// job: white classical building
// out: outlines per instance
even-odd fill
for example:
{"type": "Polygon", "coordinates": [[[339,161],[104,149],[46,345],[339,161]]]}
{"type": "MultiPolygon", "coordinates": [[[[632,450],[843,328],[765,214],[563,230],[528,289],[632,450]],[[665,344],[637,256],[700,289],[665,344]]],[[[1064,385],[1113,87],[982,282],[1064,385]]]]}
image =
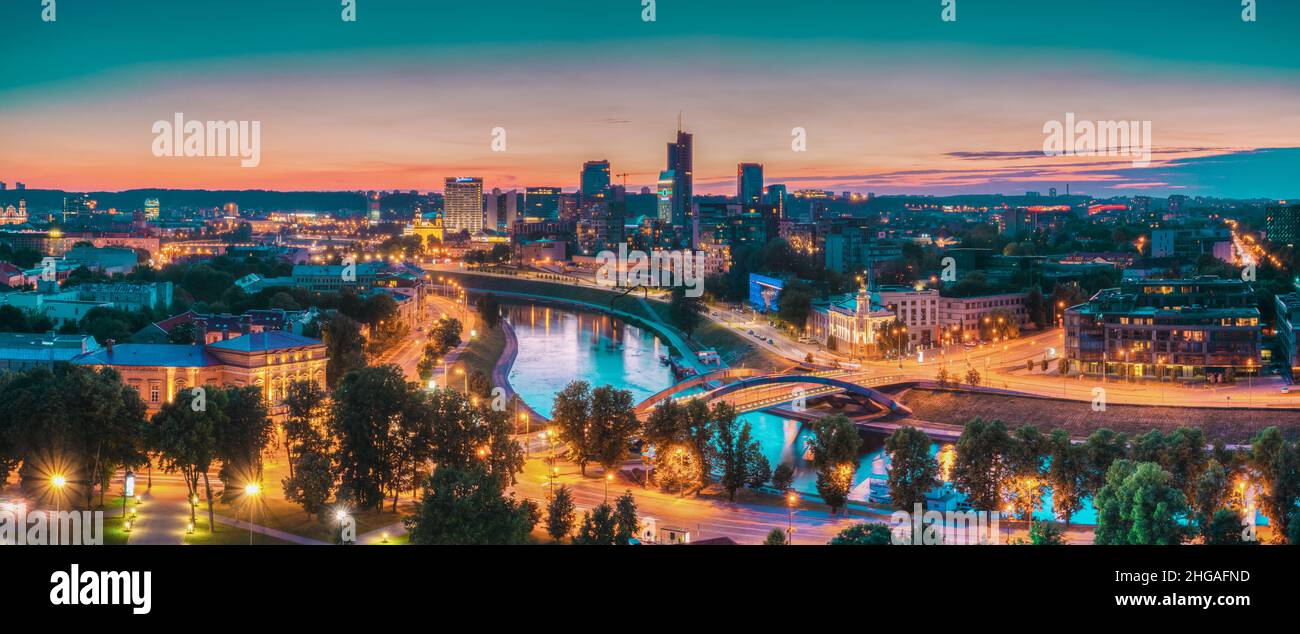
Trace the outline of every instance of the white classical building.
{"type": "Polygon", "coordinates": [[[805,329],[807,336],[835,351],[853,357],[864,357],[880,354],[881,331],[895,321],[895,314],[880,304],[878,296],[863,288],[854,296],[846,295],[823,302],[814,302],[805,329]]]}

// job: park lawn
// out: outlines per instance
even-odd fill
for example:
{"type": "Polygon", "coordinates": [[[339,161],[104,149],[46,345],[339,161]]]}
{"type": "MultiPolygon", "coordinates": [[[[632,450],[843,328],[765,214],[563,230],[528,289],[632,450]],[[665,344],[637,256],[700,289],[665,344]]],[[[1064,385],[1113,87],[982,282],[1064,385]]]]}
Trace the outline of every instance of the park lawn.
{"type": "MultiPolygon", "coordinates": [[[[332,506],[319,518],[314,516],[309,519],[300,506],[284,499],[278,495],[266,495],[259,499],[258,507],[253,516],[253,523],[301,536],[330,543],[335,541],[339,527],[333,518],[332,506]]],[[[356,534],[359,536],[365,533],[399,523],[406,517],[402,503],[399,503],[399,511],[395,513],[390,510],[391,497],[386,503],[383,511],[368,510],[350,513],[356,523],[356,534]]],[[[247,512],[243,511],[236,519],[248,520],[247,512]]],[[[227,517],[236,518],[232,510],[225,513],[227,517]]],[[[402,502],[407,502],[404,495],[402,502]]]]}
{"type": "Polygon", "coordinates": [[[496,328],[486,328],[475,338],[465,345],[458,358],[460,362],[464,362],[471,376],[475,371],[481,372],[490,379],[495,367],[506,345],[506,338],[502,328],[499,324],[496,328]]]}
{"type": "Polygon", "coordinates": [[[106,513],[103,523],[103,545],[116,546],[128,545],[129,541],[129,533],[125,532],[123,528],[124,519],[120,516],[110,516],[106,513]]]}
{"type": "MultiPolygon", "coordinates": [[[[729,366],[751,368],[766,372],[779,372],[792,365],[789,361],[767,350],[754,345],[740,334],[724,325],[709,320],[702,315],[700,324],[687,341],[697,350],[714,348],[729,366]]],[[[658,315],[661,322],[670,324],[670,304],[663,302],[649,301],[648,303],[658,315]]]]}
{"type": "MultiPolygon", "coordinates": [[[[184,545],[215,545],[248,546],[250,542],[250,535],[248,530],[218,523],[213,532],[208,532],[205,520],[200,527],[196,528],[195,532],[184,537],[184,545]]],[[[251,536],[253,545],[284,545],[292,543],[271,536],[258,533],[251,536]]]]}

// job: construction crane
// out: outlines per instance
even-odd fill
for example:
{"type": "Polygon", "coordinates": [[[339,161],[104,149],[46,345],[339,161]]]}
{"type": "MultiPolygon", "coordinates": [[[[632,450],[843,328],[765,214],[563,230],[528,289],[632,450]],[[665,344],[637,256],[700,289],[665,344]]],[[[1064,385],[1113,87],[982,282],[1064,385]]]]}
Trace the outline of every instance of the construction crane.
{"type": "Polygon", "coordinates": [[[627,177],[632,176],[655,175],[655,173],[651,172],[647,172],[629,173],[625,172],[616,174],[617,177],[621,178],[624,191],[627,187],[627,177]]]}

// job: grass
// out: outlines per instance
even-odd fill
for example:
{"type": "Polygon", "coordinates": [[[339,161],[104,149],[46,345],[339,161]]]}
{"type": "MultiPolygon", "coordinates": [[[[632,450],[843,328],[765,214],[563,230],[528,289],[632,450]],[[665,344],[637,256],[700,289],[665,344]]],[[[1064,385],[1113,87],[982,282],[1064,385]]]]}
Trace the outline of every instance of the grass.
{"type": "MultiPolygon", "coordinates": [[[[185,536],[183,544],[188,545],[242,545],[246,546],[250,544],[250,534],[247,530],[217,523],[213,532],[208,532],[205,520],[202,526],[196,528],[194,533],[185,536]]],[[[290,543],[265,534],[256,533],[251,536],[252,545],[282,545],[290,543]]]]}
{"type": "Polygon", "coordinates": [[[459,356],[459,362],[465,363],[469,373],[480,371],[490,379],[494,369],[504,349],[506,342],[506,338],[502,329],[499,325],[495,328],[484,328],[475,339],[469,342],[462,350],[459,356]]]}
{"type": "MultiPolygon", "coordinates": [[[[258,507],[253,516],[253,523],[308,538],[333,543],[337,536],[338,526],[333,517],[333,507],[321,515],[324,517],[313,516],[309,518],[301,507],[276,495],[267,495],[260,497],[258,507]]],[[[356,523],[356,534],[359,535],[401,522],[405,516],[399,503],[399,513],[392,512],[386,504],[384,511],[368,510],[348,513],[356,523]]],[[[236,518],[233,514],[236,507],[227,507],[226,517],[236,518]]],[[[247,512],[243,510],[237,519],[248,520],[247,512]]]]}

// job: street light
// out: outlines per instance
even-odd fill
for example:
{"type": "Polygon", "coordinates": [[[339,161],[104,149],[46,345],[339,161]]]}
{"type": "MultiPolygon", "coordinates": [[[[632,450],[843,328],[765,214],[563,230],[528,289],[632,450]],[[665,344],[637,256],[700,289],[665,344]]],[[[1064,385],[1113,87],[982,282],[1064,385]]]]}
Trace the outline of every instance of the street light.
{"type": "Polygon", "coordinates": [[[66,484],[66,478],[62,475],[57,474],[52,477],[50,481],[55,491],[54,497],[56,504],[56,513],[60,512],[59,511],[63,486],[64,487],[66,484]]]}
{"type": "Polygon", "coordinates": [[[797,505],[799,500],[798,496],[795,492],[791,491],[787,493],[786,499],[788,508],[787,544],[792,544],[793,524],[792,526],[793,508],[797,505]]]}
{"type": "Polygon", "coordinates": [[[254,534],[252,529],[253,503],[256,497],[260,492],[260,485],[254,482],[250,482],[244,488],[244,493],[249,498],[248,502],[249,508],[248,516],[249,544],[253,546],[253,540],[254,534]]]}
{"type": "Polygon", "coordinates": [[[604,501],[608,503],[608,490],[609,484],[613,479],[613,474],[606,474],[604,481],[604,501]]]}

